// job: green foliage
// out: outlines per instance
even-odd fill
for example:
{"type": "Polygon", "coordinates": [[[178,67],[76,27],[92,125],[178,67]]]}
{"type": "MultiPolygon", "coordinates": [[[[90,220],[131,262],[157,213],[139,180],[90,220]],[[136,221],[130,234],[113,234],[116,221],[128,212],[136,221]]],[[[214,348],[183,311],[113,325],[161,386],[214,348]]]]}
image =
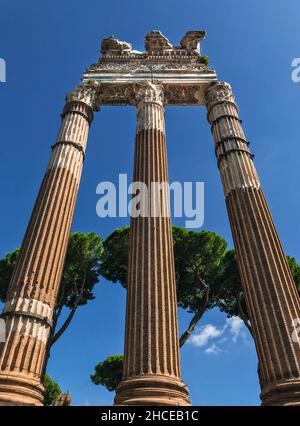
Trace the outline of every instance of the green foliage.
{"type": "Polygon", "coordinates": [[[299,293],[300,293],[300,265],[298,265],[296,259],[293,257],[287,256],[287,260],[292,274],[294,280],[299,293]]]}
{"type": "Polygon", "coordinates": [[[74,316],[78,306],[84,305],[94,298],[93,290],[95,285],[99,282],[100,266],[101,257],[103,252],[103,245],[101,237],[94,233],[88,233],[76,232],[70,235],[62,278],[53,315],[53,326],[47,344],[47,350],[44,364],[43,375],[46,371],[47,365],[50,355],[50,351],[53,344],[59,339],[69,326],[74,316]],[[69,313],[61,327],[57,330],[58,320],[65,306],[70,309],[69,313]]]}
{"type": "Polygon", "coordinates": [[[178,305],[183,308],[188,310],[188,312],[197,312],[202,303],[202,299],[206,290],[206,286],[210,286],[209,306],[212,307],[217,296],[218,287],[214,286],[222,258],[225,253],[227,245],[226,241],[221,237],[214,233],[209,231],[202,231],[198,232],[190,230],[189,231],[179,227],[173,227],[173,236],[175,265],[177,292],[178,305]]]}
{"type": "MultiPolygon", "coordinates": [[[[249,316],[245,299],[245,297],[241,282],[235,250],[228,250],[222,260],[216,283],[218,287],[218,298],[216,303],[220,310],[226,313],[228,317],[235,316],[240,316],[244,321],[249,321],[249,316]]],[[[287,260],[298,291],[300,293],[300,268],[295,258],[287,256],[287,260]]]]}
{"type": "MultiPolygon", "coordinates": [[[[71,309],[77,301],[79,306],[86,304],[89,300],[94,299],[93,291],[94,285],[99,282],[100,268],[100,262],[103,251],[103,243],[101,237],[94,233],[88,233],[76,232],[70,235],[62,278],[58,296],[58,304],[71,309]],[[80,295],[80,301],[77,300],[80,295]]],[[[0,300],[4,303],[9,282],[11,278],[18,254],[21,249],[17,249],[7,254],[4,258],[0,260],[0,300]]]]}
{"type": "Polygon", "coordinates": [[[52,380],[50,376],[46,374],[44,377],[44,379],[43,383],[45,392],[44,393],[44,404],[47,406],[51,406],[59,395],[61,394],[61,390],[59,386],[56,382],[52,380]]]}
{"type": "Polygon", "coordinates": [[[201,57],[201,62],[206,65],[208,65],[210,61],[208,56],[206,55],[202,56],[201,57]]]}
{"type": "Polygon", "coordinates": [[[117,229],[107,237],[103,244],[104,250],[101,263],[101,275],[110,281],[114,283],[119,282],[126,289],[128,269],[129,241],[130,241],[130,230],[129,226],[125,226],[127,227],[117,229]]]}
{"type": "Polygon", "coordinates": [[[218,287],[218,297],[216,304],[222,312],[226,313],[228,317],[237,316],[240,314],[238,305],[239,299],[242,304],[243,310],[248,318],[247,310],[246,306],[240,278],[235,250],[234,249],[227,251],[222,260],[216,282],[216,286],[218,287]]]}
{"type": "Polygon", "coordinates": [[[4,303],[6,299],[7,290],[9,285],[10,279],[12,275],[14,267],[16,263],[16,260],[20,250],[19,247],[11,252],[7,253],[4,258],[0,260],[0,301],[4,303]]]}
{"type": "Polygon", "coordinates": [[[100,262],[103,251],[103,243],[101,237],[94,233],[88,233],[76,232],[70,235],[70,236],[63,273],[59,293],[57,299],[58,303],[71,309],[76,304],[83,305],[94,298],[93,290],[95,285],[99,281],[100,267],[100,262]]]}
{"type": "Polygon", "coordinates": [[[104,361],[97,364],[95,368],[95,372],[90,376],[94,384],[98,385],[102,385],[106,387],[110,391],[114,391],[120,382],[122,378],[123,359],[123,355],[116,355],[107,357],[104,361]]]}
{"type": "MultiPolygon", "coordinates": [[[[225,254],[227,244],[225,240],[212,232],[206,231],[197,232],[195,231],[188,231],[183,228],[173,227],[173,237],[176,279],[178,305],[190,312],[196,312],[199,307],[199,303],[205,290],[203,285],[203,281],[209,283],[215,282],[222,256],[225,254]]],[[[128,260],[130,235],[129,226],[115,230],[105,241],[101,267],[101,275],[111,282],[119,282],[126,289],[128,269],[128,260]]]]}

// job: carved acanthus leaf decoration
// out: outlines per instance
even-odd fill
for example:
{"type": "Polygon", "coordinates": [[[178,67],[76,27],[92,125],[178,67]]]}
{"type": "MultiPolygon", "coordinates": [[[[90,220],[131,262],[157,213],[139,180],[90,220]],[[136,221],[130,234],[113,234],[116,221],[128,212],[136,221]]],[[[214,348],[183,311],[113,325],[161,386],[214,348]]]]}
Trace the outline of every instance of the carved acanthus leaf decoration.
{"type": "Polygon", "coordinates": [[[159,84],[155,84],[149,81],[145,81],[135,86],[135,95],[139,106],[145,103],[158,103],[162,105],[164,100],[164,95],[163,86],[159,84]]]}
{"type": "Polygon", "coordinates": [[[234,102],[234,96],[233,96],[231,88],[229,84],[225,82],[220,82],[209,87],[205,95],[205,99],[208,105],[208,107],[210,107],[214,104],[219,102],[230,101],[234,102]]]}
{"type": "Polygon", "coordinates": [[[95,81],[87,81],[79,85],[77,85],[73,91],[67,95],[66,101],[69,102],[73,102],[80,101],[85,103],[91,107],[94,111],[98,111],[99,107],[98,97],[99,83],[95,81]]]}

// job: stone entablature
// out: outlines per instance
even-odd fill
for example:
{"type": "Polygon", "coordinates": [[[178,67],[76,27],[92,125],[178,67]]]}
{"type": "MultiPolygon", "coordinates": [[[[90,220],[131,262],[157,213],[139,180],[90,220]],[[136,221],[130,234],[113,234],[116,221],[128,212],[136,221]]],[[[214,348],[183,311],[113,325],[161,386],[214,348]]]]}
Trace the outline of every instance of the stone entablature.
{"type": "Polygon", "coordinates": [[[150,31],[145,38],[145,53],[133,50],[131,44],[109,37],[102,41],[101,50],[102,55],[97,63],[90,66],[85,72],[83,78],[83,83],[94,82],[100,83],[98,102],[103,105],[136,105],[135,90],[135,85],[141,81],[150,81],[154,83],[163,85],[164,91],[164,105],[205,105],[204,93],[212,83],[218,81],[215,71],[207,66],[206,58],[200,54],[200,41],[204,39],[205,31],[188,31],[182,40],[179,47],[172,46],[166,37],[162,35],[160,31],[150,31]]]}

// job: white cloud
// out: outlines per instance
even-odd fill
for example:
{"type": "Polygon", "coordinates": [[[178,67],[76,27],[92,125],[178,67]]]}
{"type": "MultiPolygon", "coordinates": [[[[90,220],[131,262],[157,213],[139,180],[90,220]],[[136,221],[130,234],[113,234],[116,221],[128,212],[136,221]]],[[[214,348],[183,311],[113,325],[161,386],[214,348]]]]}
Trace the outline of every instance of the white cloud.
{"type": "Polygon", "coordinates": [[[207,324],[196,331],[190,338],[187,342],[195,347],[202,348],[207,347],[203,350],[207,354],[214,354],[216,355],[222,352],[228,352],[221,349],[220,347],[230,340],[235,343],[236,343],[239,338],[242,338],[245,342],[247,339],[247,335],[245,331],[245,327],[243,321],[238,317],[230,317],[232,318],[227,318],[223,326],[219,327],[215,326],[212,324],[207,324]]]}
{"type": "Polygon", "coordinates": [[[226,322],[225,326],[228,327],[229,331],[230,335],[231,334],[233,342],[236,342],[239,337],[242,337],[244,340],[246,337],[246,332],[245,334],[244,324],[242,320],[238,317],[231,317],[226,320],[226,322]]]}
{"type": "Polygon", "coordinates": [[[210,354],[214,354],[216,355],[220,353],[221,351],[222,353],[222,349],[221,349],[215,344],[211,345],[213,346],[208,347],[205,351],[205,353],[210,354]]]}
{"type": "Polygon", "coordinates": [[[207,324],[199,330],[199,332],[192,335],[190,339],[190,343],[194,346],[198,347],[202,347],[206,345],[209,341],[209,340],[214,339],[218,337],[220,337],[223,332],[223,330],[218,328],[211,324],[207,324]]]}

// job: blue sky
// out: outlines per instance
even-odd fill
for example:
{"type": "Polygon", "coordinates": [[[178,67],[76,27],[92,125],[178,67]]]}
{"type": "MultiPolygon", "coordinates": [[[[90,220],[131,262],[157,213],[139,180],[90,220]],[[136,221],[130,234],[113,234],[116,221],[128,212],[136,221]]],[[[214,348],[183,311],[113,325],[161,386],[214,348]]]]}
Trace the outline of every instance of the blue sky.
{"type": "MultiPolygon", "coordinates": [[[[1,134],[0,153],[1,223],[0,256],[20,245],[50,153],[50,146],[55,140],[65,96],[80,80],[84,69],[98,60],[100,40],[112,34],[133,44],[134,49],[142,50],[146,31],[159,28],[173,44],[178,44],[185,32],[192,29],[206,29],[208,34],[201,51],[208,55],[221,80],[229,81],[234,91],[245,130],[255,156],[255,163],[286,252],[300,260],[299,238],[300,232],[299,215],[300,201],[297,190],[299,179],[300,85],[291,81],[291,59],[300,56],[299,31],[300,4],[298,0],[250,0],[180,1],[162,0],[142,1],[116,0],[109,2],[90,0],[32,1],[0,0],[0,57],[5,59],[7,66],[7,83],[0,83],[1,134]]],[[[246,330],[216,311],[205,314],[194,339],[181,350],[183,379],[189,387],[192,403],[196,405],[259,405],[259,389],[257,377],[257,361],[253,344],[246,330]]],[[[125,292],[120,286],[101,280],[96,291],[96,300],[79,310],[71,326],[53,350],[48,371],[64,390],[69,389],[76,405],[92,405],[111,404],[113,394],[91,383],[89,377],[96,363],[109,355],[123,352],[125,292]]],[[[116,228],[127,224],[127,219],[99,219],[96,214],[96,186],[101,181],[117,181],[119,173],[132,174],[135,124],[135,109],[131,107],[104,107],[96,115],[91,129],[87,153],[72,230],[94,231],[105,237],[116,228]]],[[[205,220],[203,228],[219,233],[232,245],[228,220],[209,127],[204,108],[171,107],[166,110],[167,139],[170,181],[205,181],[205,220]]],[[[179,318],[181,331],[189,321],[189,315],[180,311],[179,318]]],[[[184,219],[175,219],[174,224],[184,226],[184,219]]]]}

